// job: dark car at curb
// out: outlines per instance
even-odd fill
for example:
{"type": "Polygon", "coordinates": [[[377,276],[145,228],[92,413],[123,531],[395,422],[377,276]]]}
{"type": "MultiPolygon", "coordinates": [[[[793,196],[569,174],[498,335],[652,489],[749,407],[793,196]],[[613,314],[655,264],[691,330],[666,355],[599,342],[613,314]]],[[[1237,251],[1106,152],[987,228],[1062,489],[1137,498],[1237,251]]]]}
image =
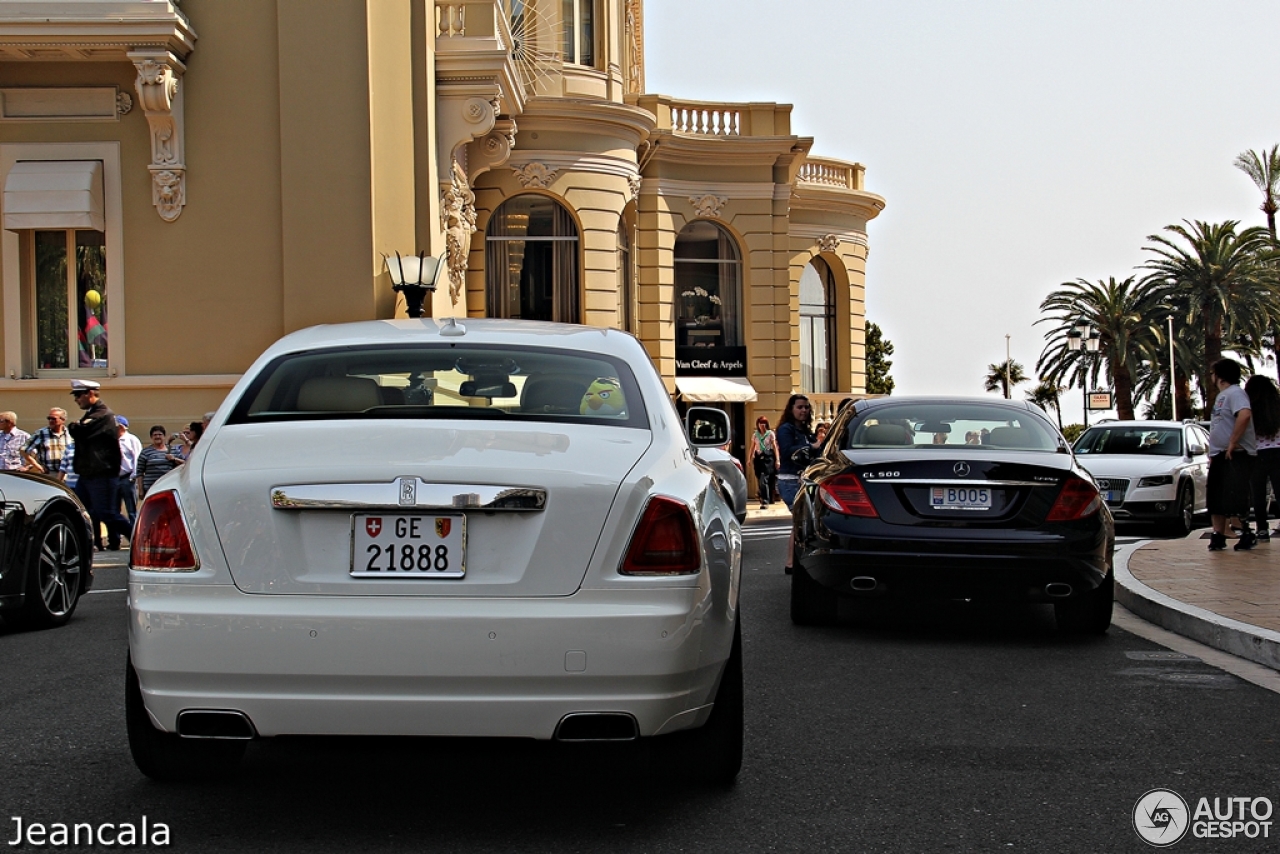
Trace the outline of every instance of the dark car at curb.
{"type": "Polygon", "coordinates": [[[1059,628],[1067,633],[1103,633],[1110,625],[1113,591],[1114,523],[1089,473],[1082,468],[1058,430],[1034,404],[985,398],[917,397],[862,400],[839,415],[817,460],[805,470],[794,510],[795,542],[791,592],[791,619],[802,626],[836,622],[842,600],[981,600],[1053,604],[1059,628]]]}
{"type": "Polygon", "coordinates": [[[8,626],[26,628],[48,628],[62,625],[69,621],[81,596],[91,588],[93,550],[89,517],[73,492],[60,484],[39,476],[15,471],[0,471],[0,510],[3,514],[0,530],[0,615],[8,626]]]}

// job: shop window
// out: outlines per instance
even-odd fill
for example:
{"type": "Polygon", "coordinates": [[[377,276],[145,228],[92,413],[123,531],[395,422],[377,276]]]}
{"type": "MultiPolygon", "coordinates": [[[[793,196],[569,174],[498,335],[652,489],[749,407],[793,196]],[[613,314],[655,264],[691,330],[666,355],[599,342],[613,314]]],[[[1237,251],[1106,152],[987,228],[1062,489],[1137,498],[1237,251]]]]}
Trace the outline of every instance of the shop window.
{"type": "Polygon", "coordinates": [[[799,288],[801,390],[810,393],[835,392],[833,363],[834,351],[835,306],[834,297],[836,288],[834,275],[829,266],[818,257],[805,267],[801,276],[799,288]]]}
{"type": "Polygon", "coordinates": [[[554,200],[544,196],[529,194],[511,198],[496,210],[489,221],[486,234],[486,292],[489,316],[530,319],[574,323],[580,322],[579,295],[579,239],[577,227],[570,212],[554,200]]]}
{"type": "Polygon", "coordinates": [[[730,234],[717,224],[704,220],[698,220],[686,226],[677,237],[674,249],[674,263],[677,316],[677,346],[715,347],[744,345],[741,308],[742,264],[738,247],[730,234]]]}

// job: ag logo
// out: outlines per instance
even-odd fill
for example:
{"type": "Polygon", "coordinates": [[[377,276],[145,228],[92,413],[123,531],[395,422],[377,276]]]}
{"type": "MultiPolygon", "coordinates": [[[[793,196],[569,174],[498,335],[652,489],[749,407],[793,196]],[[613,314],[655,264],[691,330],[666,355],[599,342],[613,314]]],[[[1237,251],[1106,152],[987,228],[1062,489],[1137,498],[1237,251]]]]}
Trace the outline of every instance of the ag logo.
{"type": "Polygon", "coordinates": [[[380,517],[366,517],[366,531],[370,537],[377,537],[382,528],[382,521],[380,517]]]}
{"type": "Polygon", "coordinates": [[[1180,841],[1188,830],[1190,817],[1187,805],[1183,798],[1173,791],[1164,789],[1153,789],[1144,794],[1136,803],[1133,812],[1133,827],[1142,840],[1155,847],[1168,847],[1180,841]]]}

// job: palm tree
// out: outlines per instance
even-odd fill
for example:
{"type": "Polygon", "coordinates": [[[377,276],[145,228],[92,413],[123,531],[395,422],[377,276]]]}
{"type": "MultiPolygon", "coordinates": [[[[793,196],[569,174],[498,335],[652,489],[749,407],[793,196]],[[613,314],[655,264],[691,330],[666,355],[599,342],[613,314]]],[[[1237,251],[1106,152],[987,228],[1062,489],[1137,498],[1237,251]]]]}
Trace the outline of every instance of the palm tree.
{"type": "MultiPolygon", "coordinates": [[[[1276,222],[1276,214],[1280,209],[1280,202],[1276,201],[1280,193],[1280,145],[1276,145],[1268,152],[1259,153],[1251,150],[1242,153],[1236,158],[1234,165],[1248,176],[1263,195],[1263,202],[1260,207],[1266,216],[1268,230],[1273,244],[1277,239],[1276,222]]],[[[1270,330],[1271,336],[1271,349],[1277,356],[1277,375],[1280,379],[1280,324],[1273,322],[1270,330]]]]}
{"type": "Polygon", "coordinates": [[[1271,243],[1266,229],[1253,227],[1237,232],[1238,221],[1229,220],[1217,225],[1198,221],[1164,227],[1178,239],[1157,235],[1147,236],[1154,244],[1144,248],[1157,256],[1143,266],[1153,272],[1143,282],[1155,286],[1166,304],[1185,306],[1184,323],[1197,325],[1203,340],[1204,363],[1199,366],[1206,407],[1212,409],[1217,387],[1209,381],[1208,368],[1222,356],[1224,340],[1238,340],[1245,335],[1258,342],[1280,317],[1280,308],[1273,265],[1263,259],[1271,243]]]}
{"type": "Polygon", "coordinates": [[[1016,361],[1010,360],[1008,362],[996,363],[988,366],[988,372],[984,381],[984,389],[989,392],[1000,390],[1006,399],[1010,398],[1012,387],[1025,382],[1029,380],[1022,365],[1016,361]]]}
{"type": "Polygon", "coordinates": [[[1066,283],[1048,295],[1040,307],[1047,315],[1038,322],[1054,322],[1058,324],[1046,334],[1048,342],[1037,364],[1041,376],[1055,383],[1062,381],[1085,388],[1096,383],[1099,372],[1104,369],[1115,394],[1117,414],[1121,420],[1133,420],[1135,383],[1142,387],[1160,339],[1159,327],[1169,312],[1159,312],[1160,296],[1156,285],[1136,283],[1133,276],[1119,282],[1112,276],[1105,282],[1092,283],[1082,279],[1066,283]],[[1099,335],[1097,354],[1069,349],[1070,332],[1082,317],[1099,335]]]}
{"type": "Polygon", "coordinates": [[[1041,376],[1035,388],[1026,393],[1026,399],[1039,406],[1047,412],[1051,409],[1056,413],[1059,430],[1063,428],[1060,404],[1060,397],[1068,389],[1051,378],[1041,376]]]}

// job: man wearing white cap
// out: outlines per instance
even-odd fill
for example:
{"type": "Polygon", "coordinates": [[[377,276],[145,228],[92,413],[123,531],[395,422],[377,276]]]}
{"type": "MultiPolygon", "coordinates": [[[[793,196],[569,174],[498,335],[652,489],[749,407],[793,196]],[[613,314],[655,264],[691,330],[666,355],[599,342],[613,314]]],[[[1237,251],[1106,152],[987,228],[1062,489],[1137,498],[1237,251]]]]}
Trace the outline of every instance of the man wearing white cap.
{"type": "Polygon", "coordinates": [[[84,413],[79,421],[67,425],[75,445],[74,470],[78,476],[75,491],[89,511],[93,524],[95,547],[101,548],[101,526],[106,525],[108,536],[108,549],[119,549],[122,537],[131,534],[127,521],[119,511],[119,474],[122,462],[116,415],[99,399],[100,384],[91,380],[73,380],[71,394],[84,413]]]}

